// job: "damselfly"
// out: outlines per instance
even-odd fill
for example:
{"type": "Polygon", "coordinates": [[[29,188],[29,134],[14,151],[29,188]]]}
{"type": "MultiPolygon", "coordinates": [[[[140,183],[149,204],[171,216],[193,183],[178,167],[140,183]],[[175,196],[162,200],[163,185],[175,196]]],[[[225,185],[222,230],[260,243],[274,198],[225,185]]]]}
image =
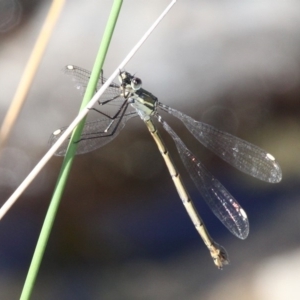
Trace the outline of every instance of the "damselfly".
{"type": "MultiPolygon", "coordinates": [[[[162,118],[158,111],[163,111],[179,119],[195,137],[202,144],[231,165],[248,174],[261,180],[273,183],[279,182],[282,177],[280,166],[272,155],[256,146],[227,133],[220,131],[209,125],[195,120],[181,112],[159,102],[155,96],[142,88],[142,80],[124,71],[120,71],[119,76],[120,84],[112,83],[106,91],[99,103],[99,107],[92,109],[99,112],[99,118],[95,121],[86,123],[81,137],[77,144],[77,154],[89,152],[103,146],[115,138],[130,118],[138,116],[143,120],[155,141],[170,173],[178,193],[195,227],[208,249],[217,267],[221,268],[230,261],[224,248],[216,243],[210,236],[185,187],[165,145],[154,124],[153,119],[157,120],[170,135],[175,143],[178,152],[188,172],[203,198],[213,212],[232,234],[244,240],[249,234],[249,224],[247,216],[244,210],[234,198],[218,180],[213,176],[209,172],[193,153],[187,148],[183,142],[167,123],[162,118]],[[109,113],[100,109],[108,106],[113,105],[114,109],[109,113]]],[[[78,89],[85,90],[90,76],[90,72],[72,65],[65,66],[65,72],[72,77],[78,89]]],[[[50,139],[50,144],[55,143],[65,129],[62,128],[54,132],[50,139]]],[[[68,144],[67,140],[59,149],[56,154],[62,157],[65,153],[68,144]]],[[[105,82],[105,78],[101,74],[97,88],[105,82]]]]}

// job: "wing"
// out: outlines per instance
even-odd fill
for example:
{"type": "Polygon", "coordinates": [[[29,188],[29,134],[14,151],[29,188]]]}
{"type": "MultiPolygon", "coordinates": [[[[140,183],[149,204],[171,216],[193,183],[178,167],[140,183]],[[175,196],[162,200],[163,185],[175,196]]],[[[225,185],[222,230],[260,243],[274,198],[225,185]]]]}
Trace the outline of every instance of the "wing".
{"type": "MultiPolygon", "coordinates": [[[[123,117],[121,116],[114,119],[110,119],[103,115],[99,114],[100,118],[96,121],[90,122],[85,123],[82,134],[80,140],[75,143],[79,144],[77,146],[76,154],[83,154],[92,151],[101,147],[112,141],[119,133],[124,127],[127,121],[131,118],[137,115],[135,112],[129,112],[125,113],[123,117]]],[[[53,145],[62,134],[67,127],[64,127],[53,132],[49,140],[49,144],[53,145]]],[[[69,142],[69,138],[64,141],[64,142],[57,151],[55,155],[60,156],[64,156],[69,142]]]]}
{"type": "Polygon", "coordinates": [[[248,236],[249,230],[249,224],[247,216],[244,210],[234,198],[218,180],[212,176],[208,170],[204,166],[197,158],[185,145],[175,132],[170,127],[166,122],[159,118],[159,120],[162,124],[165,130],[170,134],[174,141],[181,158],[193,181],[203,198],[220,221],[227,227],[230,232],[239,238],[244,239],[248,236]]]}
{"type": "Polygon", "coordinates": [[[223,132],[207,124],[195,120],[179,111],[160,103],[160,107],[165,111],[181,120],[188,129],[194,136],[200,142],[206,147],[212,151],[224,160],[241,171],[246,173],[261,180],[273,183],[279,182],[282,178],[281,168],[272,155],[264,150],[256,146],[230,134],[223,132]]]}
{"type": "MultiPolygon", "coordinates": [[[[83,96],[89,81],[91,74],[91,72],[77,66],[72,65],[68,65],[64,67],[63,71],[66,75],[70,76],[75,84],[76,89],[78,89],[83,96]]],[[[113,82],[112,82],[108,88],[105,91],[101,97],[101,101],[104,101],[116,98],[120,95],[120,92],[119,85],[113,82]]],[[[95,92],[100,89],[100,88],[106,80],[107,79],[103,77],[103,72],[101,72],[97,85],[96,91],[95,92]]],[[[124,101],[124,97],[123,100],[119,99],[117,99],[111,102],[110,105],[114,105],[116,106],[120,105],[120,101],[124,101]]]]}

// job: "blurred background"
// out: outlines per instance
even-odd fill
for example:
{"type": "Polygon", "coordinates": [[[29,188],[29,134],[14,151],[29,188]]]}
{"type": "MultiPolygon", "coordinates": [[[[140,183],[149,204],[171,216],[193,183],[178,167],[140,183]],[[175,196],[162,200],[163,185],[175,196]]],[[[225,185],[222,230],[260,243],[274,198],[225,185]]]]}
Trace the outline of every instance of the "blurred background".
{"type": "MultiPolygon", "coordinates": [[[[158,97],[160,101],[200,120],[255,144],[273,154],[282,167],[283,179],[279,184],[268,184],[245,175],[222,161],[198,143],[176,119],[166,119],[190,148],[243,206],[250,220],[250,235],[244,242],[230,234],[204,203],[180,161],[172,141],[166,133],[162,133],[191,195],[213,238],[227,249],[231,262],[223,271],[217,270],[184,209],[156,146],[143,123],[136,118],[129,121],[125,128],[113,142],[96,151],[76,158],[60,207],[31,299],[192,299],[265,299],[299,299],[300,241],[300,165],[299,161],[300,139],[300,36],[299,1],[287,0],[236,1],[232,0],[214,1],[180,0],[125,68],[142,79],[144,87],[158,97]]],[[[22,111],[0,159],[0,202],[4,203],[48,149],[48,137],[56,129],[70,123],[76,115],[81,98],[70,79],[60,71],[67,64],[74,64],[91,70],[113,1],[73,1],[67,1],[22,111]]],[[[43,170],[0,223],[0,299],[18,299],[20,294],[63,159],[54,156],[43,170]]],[[[4,118],[51,1],[33,0],[0,0],[0,121],[4,118]]],[[[103,71],[108,77],[170,1],[139,1],[129,0],[124,2],[103,71]]]]}

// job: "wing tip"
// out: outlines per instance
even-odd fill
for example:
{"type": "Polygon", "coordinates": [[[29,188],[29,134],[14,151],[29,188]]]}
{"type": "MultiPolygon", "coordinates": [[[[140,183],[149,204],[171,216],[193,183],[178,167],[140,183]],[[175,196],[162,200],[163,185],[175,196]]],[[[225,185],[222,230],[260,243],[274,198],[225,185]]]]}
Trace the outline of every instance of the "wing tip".
{"type": "Polygon", "coordinates": [[[274,160],[273,167],[274,167],[272,171],[271,169],[271,173],[268,181],[271,183],[279,183],[282,179],[282,171],[279,164],[275,161],[274,160]]]}

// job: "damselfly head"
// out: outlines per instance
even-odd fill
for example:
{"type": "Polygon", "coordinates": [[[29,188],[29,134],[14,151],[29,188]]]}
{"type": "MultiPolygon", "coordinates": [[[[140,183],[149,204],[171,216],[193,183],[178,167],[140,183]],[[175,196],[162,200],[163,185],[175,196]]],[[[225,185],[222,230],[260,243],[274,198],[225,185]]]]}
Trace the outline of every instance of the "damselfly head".
{"type": "Polygon", "coordinates": [[[142,85],[142,82],[140,78],[135,77],[129,73],[125,71],[121,71],[123,72],[120,72],[118,77],[122,87],[123,87],[123,89],[131,87],[134,91],[135,91],[140,89],[142,85]]]}

